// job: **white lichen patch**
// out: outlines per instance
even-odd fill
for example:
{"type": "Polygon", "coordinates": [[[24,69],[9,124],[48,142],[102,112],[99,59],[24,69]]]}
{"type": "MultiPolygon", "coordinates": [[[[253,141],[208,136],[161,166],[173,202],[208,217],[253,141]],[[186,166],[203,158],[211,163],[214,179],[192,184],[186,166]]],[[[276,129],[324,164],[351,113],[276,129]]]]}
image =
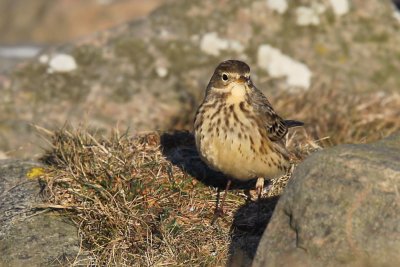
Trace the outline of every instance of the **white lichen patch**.
{"type": "Polygon", "coordinates": [[[220,38],[216,32],[211,32],[204,35],[203,35],[200,41],[200,49],[207,54],[211,55],[216,56],[220,55],[220,52],[224,50],[229,50],[234,51],[240,53],[244,50],[244,46],[238,41],[229,39],[221,38],[220,38]]]}
{"type": "Polygon", "coordinates": [[[47,64],[49,60],[49,56],[47,54],[43,54],[41,55],[40,55],[38,59],[40,63],[45,64],[47,64]]]}
{"type": "Polygon", "coordinates": [[[347,0],[330,0],[330,3],[332,7],[334,13],[338,16],[342,16],[348,13],[350,9],[349,1],[347,0]]]}
{"type": "Polygon", "coordinates": [[[53,56],[49,59],[48,66],[49,66],[48,71],[49,73],[60,72],[70,72],[76,69],[77,69],[77,64],[75,60],[75,58],[70,55],[66,54],[57,54],[53,56]]]}
{"type": "Polygon", "coordinates": [[[393,18],[400,23],[400,12],[398,10],[394,10],[393,13],[393,18]]]}
{"type": "Polygon", "coordinates": [[[156,69],[155,70],[157,75],[161,78],[163,78],[167,76],[168,74],[168,69],[164,67],[156,67],[156,69]]]}
{"type": "Polygon", "coordinates": [[[266,44],[260,46],[259,45],[257,59],[258,66],[267,71],[272,78],[286,77],[286,81],[289,86],[297,87],[307,89],[310,87],[312,73],[308,67],[304,64],[293,59],[288,56],[283,54],[280,50],[272,47],[266,44]]]}
{"type": "Polygon", "coordinates": [[[267,6],[271,9],[281,14],[285,13],[288,8],[288,5],[287,0],[267,0],[267,6]]]}
{"type": "Polygon", "coordinates": [[[312,7],[301,6],[297,8],[296,9],[296,24],[300,26],[318,25],[320,24],[320,20],[319,15],[325,12],[326,11],[326,7],[322,4],[314,2],[311,6],[312,7]]]}

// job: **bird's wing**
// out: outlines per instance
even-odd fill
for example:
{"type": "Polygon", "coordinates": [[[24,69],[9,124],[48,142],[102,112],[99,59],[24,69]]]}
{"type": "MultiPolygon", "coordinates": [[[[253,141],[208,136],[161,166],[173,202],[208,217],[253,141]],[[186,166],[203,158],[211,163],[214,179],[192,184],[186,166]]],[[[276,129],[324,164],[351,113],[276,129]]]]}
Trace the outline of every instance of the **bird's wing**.
{"type": "Polygon", "coordinates": [[[253,107],[259,114],[263,119],[265,121],[265,125],[267,129],[269,134],[269,138],[273,141],[278,141],[282,139],[286,135],[288,131],[288,127],[285,122],[274,110],[265,95],[255,87],[254,88],[250,96],[253,107]]]}

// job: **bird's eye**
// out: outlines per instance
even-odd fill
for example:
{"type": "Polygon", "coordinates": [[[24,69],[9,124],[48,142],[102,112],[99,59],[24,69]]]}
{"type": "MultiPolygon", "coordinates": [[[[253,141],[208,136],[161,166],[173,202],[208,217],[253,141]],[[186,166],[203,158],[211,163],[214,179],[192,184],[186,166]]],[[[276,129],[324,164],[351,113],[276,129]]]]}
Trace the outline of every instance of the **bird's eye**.
{"type": "Polygon", "coordinates": [[[228,75],[224,73],[223,75],[222,73],[222,80],[224,81],[228,81],[228,75]]]}

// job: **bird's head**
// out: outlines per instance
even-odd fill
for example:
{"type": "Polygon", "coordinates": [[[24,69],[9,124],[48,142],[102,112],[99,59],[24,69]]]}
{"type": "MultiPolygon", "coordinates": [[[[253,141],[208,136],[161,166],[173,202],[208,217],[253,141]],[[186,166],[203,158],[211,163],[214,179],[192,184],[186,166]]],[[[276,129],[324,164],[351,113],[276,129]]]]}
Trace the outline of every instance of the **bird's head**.
{"type": "Polygon", "coordinates": [[[235,60],[228,60],[220,63],[215,70],[207,88],[207,95],[211,94],[217,96],[217,95],[221,96],[232,97],[236,98],[238,101],[242,98],[244,98],[246,94],[250,93],[252,83],[250,77],[250,67],[245,63],[241,61],[235,60]]]}

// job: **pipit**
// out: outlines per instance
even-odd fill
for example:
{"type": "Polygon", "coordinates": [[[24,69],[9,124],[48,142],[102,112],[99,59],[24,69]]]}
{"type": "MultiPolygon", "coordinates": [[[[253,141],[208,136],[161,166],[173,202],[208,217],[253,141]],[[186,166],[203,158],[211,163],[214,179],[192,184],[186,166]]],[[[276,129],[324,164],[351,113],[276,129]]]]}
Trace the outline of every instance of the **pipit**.
{"type": "MultiPolygon", "coordinates": [[[[219,64],[211,78],[206,90],[205,97],[196,114],[194,124],[194,130],[196,146],[202,160],[211,168],[221,172],[233,179],[244,181],[257,178],[256,189],[260,198],[264,183],[264,179],[273,179],[286,174],[290,166],[289,153],[286,148],[284,138],[290,127],[301,126],[302,122],[291,120],[283,120],[274,110],[265,95],[255,87],[250,78],[250,68],[246,63],[235,60],[228,60],[219,64]]],[[[226,195],[231,183],[231,178],[227,183],[220,209],[217,205],[216,211],[223,213],[223,207],[226,195]]]]}

